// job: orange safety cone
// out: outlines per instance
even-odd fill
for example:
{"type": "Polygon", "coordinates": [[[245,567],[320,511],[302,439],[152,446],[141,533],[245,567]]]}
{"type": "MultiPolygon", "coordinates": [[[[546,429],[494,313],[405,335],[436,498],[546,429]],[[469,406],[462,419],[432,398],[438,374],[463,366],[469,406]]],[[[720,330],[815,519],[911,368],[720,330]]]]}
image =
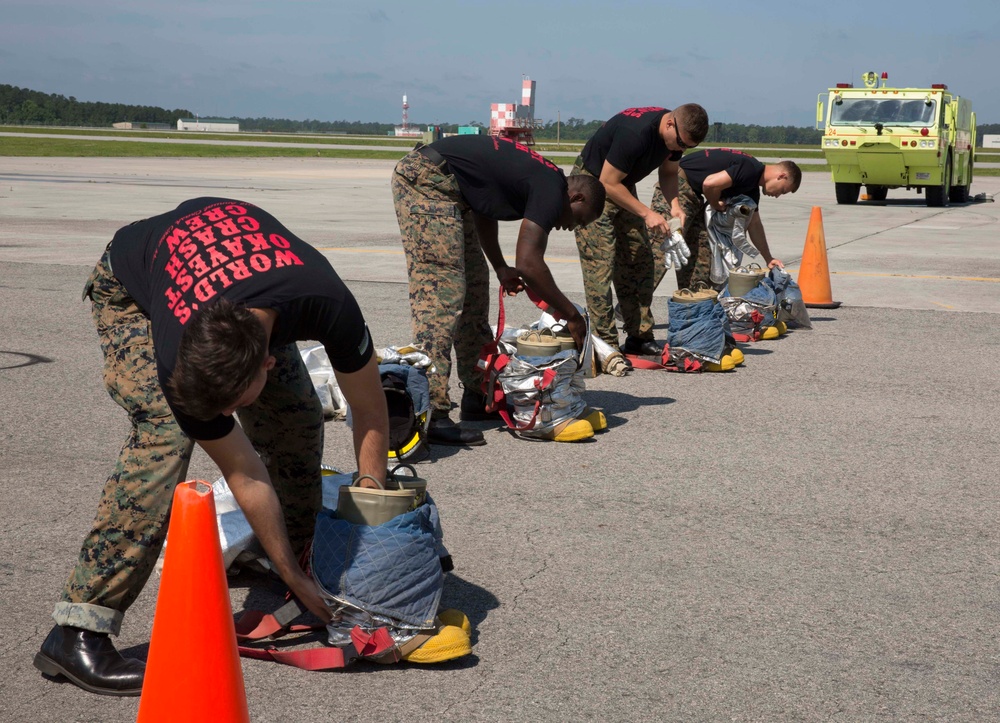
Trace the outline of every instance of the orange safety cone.
{"type": "Polygon", "coordinates": [[[821,207],[815,206],[812,210],[799,272],[798,284],[806,307],[831,309],[839,307],[841,302],[833,302],[826,248],[825,234],[823,228],[821,207]]]}
{"type": "Polygon", "coordinates": [[[250,722],[232,612],[218,532],[212,486],[203,481],[189,481],[177,485],[174,496],[165,557],[137,721],[143,723],[174,721],[215,723],[250,722]]]}

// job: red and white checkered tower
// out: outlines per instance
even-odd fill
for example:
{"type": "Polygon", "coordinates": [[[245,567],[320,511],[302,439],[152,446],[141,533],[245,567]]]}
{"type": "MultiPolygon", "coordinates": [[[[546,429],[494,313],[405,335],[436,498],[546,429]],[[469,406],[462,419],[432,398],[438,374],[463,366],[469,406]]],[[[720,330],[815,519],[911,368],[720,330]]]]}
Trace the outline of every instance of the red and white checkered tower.
{"type": "Polygon", "coordinates": [[[534,99],[536,82],[525,77],[522,83],[521,105],[510,103],[495,103],[491,105],[491,112],[490,135],[496,137],[504,137],[526,145],[534,145],[533,131],[537,126],[534,116],[534,99]]]}
{"type": "Polygon", "coordinates": [[[407,101],[407,96],[404,94],[402,97],[402,125],[401,127],[403,131],[409,130],[408,117],[408,113],[409,105],[407,101]]]}

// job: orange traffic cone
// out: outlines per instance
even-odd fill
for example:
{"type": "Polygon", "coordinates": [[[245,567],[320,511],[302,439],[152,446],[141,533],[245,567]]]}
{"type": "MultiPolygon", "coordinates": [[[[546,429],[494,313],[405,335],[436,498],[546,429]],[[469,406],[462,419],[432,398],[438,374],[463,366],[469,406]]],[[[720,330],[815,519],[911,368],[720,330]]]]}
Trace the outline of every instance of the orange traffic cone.
{"type": "Polygon", "coordinates": [[[210,722],[250,722],[217,525],[214,499],[210,485],[202,481],[190,481],[176,485],[165,557],[137,721],[141,723],[156,723],[161,721],[210,722]]]}
{"type": "Polygon", "coordinates": [[[817,206],[812,208],[799,274],[798,282],[805,307],[833,309],[839,307],[841,302],[833,301],[827,257],[825,235],[823,228],[821,208],[817,206]]]}

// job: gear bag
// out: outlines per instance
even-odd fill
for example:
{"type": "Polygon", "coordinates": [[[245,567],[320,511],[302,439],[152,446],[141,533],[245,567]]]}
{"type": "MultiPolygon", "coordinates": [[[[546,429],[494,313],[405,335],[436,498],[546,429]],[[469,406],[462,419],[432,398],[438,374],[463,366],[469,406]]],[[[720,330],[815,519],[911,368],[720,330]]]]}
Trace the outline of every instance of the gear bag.
{"type": "MultiPolygon", "coordinates": [[[[522,356],[518,354],[516,345],[504,340],[504,291],[501,286],[499,293],[499,311],[496,338],[482,348],[479,365],[484,375],[481,389],[486,396],[486,411],[497,411],[509,429],[525,437],[546,438],[560,423],[583,414],[586,406],[582,396],[585,389],[583,359],[590,359],[593,352],[589,341],[581,354],[568,349],[549,356],[522,356]]],[[[547,311],[548,305],[529,290],[528,297],[543,311],[547,311]]],[[[589,320],[586,338],[590,339],[589,320]]]]}

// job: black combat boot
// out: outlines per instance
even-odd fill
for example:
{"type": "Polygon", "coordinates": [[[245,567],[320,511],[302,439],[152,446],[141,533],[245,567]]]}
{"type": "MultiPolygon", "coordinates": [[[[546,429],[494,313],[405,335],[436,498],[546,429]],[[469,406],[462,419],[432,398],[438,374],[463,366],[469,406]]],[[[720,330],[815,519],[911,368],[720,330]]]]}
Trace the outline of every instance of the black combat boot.
{"type": "Polygon", "coordinates": [[[486,403],[486,396],[478,390],[464,389],[460,407],[460,420],[465,421],[500,421],[501,417],[498,411],[488,412],[485,407],[486,403]]]}
{"type": "Polygon", "coordinates": [[[456,424],[447,417],[432,419],[429,425],[427,439],[430,444],[434,444],[454,446],[478,446],[485,445],[486,441],[482,433],[477,430],[464,428],[456,424]]]}
{"type": "Polygon", "coordinates": [[[108,635],[74,627],[56,625],[48,635],[34,659],[34,666],[46,675],[55,676],[62,675],[81,688],[96,694],[120,696],[138,696],[141,692],[144,678],[145,662],[135,659],[126,659],[115,649],[108,635]]]}

